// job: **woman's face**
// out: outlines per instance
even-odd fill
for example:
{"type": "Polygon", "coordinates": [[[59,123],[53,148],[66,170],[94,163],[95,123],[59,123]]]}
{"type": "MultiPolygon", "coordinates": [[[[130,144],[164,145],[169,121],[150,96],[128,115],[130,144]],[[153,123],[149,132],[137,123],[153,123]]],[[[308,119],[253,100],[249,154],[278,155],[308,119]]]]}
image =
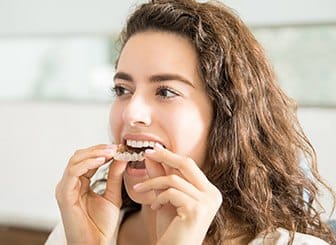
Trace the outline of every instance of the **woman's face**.
{"type": "MultiPolygon", "coordinates": [[[[110,116],[112,135],[116,143],[125,143],[126,140],[159,142],[172,152],[185,156],[191,157],[200,167],[205,163],[207,140],[213,113],[211,104],[203,86],[197,70],[198,64],[197,55],[193,47],[187,39],[171,33],[149,31],[133,35],[127,42],[120,55],[115,76],[115,86],[116,98],[113,102],[110,116]]],[[[144,194],[132,192],[132,186],[148,178],[146,171],[129,171],[129,166],[124,175],[124,182],[129,195],[134,201],[144,204],[149,204],[154,196],[152,192],[144,194]]]]}

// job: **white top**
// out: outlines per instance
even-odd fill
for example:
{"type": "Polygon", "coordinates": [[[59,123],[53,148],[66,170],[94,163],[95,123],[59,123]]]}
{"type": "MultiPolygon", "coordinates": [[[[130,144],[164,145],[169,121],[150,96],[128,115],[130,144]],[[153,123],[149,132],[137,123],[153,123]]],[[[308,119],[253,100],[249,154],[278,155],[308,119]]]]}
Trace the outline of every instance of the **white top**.
{"type": "MultiPolygon", "coordinates": [[[[289,238],[290,238],[288,230],[282,228],[278,228],[273,232],[266,235],[262,234],[258,235],[255,239],[251,241],[248,245],[284,245],[288,244],[289,238]]],[[[66,241],[65,234],[61,221],[54,229],[50,234],[45,244],[46,245],[66,245],[66,241]]],[[[328,245],[328,243],[318,238],[311,235],[296,232],[294,238],[293,245],[328,245]]],[[[111,241],[110,245],[117,245],[117,236],[124,212],[120,212],[120,217],[113,241],[111,241]]]]}

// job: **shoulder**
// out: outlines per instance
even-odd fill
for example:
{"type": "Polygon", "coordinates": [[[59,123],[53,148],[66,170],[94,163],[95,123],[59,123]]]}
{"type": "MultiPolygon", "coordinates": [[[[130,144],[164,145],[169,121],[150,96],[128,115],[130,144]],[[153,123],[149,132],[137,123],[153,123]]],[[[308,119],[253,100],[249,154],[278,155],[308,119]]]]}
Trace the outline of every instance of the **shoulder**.
{"type": "MultiPolygon", "coordinates": [[[[283,228],[279,228],[272,232],[267,234],[263,233],[257,236],[254,240],[249,243],[249,245],[280,245],[287,244],[289,240],[290,236],[290,235],[289,231],[283,228]]],[[[294,238],[293,245],[328,245],[328,243],[321,239],[317,237],[310,235],[297,232],[296,232],[294,236],[294,238]]]]}

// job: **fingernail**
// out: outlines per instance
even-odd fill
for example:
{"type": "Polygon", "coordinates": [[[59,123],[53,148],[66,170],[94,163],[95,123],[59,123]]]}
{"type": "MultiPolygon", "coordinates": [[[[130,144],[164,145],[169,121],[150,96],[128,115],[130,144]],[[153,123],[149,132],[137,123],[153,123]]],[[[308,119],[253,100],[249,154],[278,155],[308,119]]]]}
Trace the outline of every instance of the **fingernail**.
{"type": "Polygon", "coordinates": [[[105,162],[105,157],[98,157],[94,160],[96,160],[96,162],[101,163],[101,162],[105,162]]]}
{"type": "Polygon", "coordinates": [[[156,142],[155,145],[156,148],[160,149],[164,149],[164,148],[161,144],[156,142]]]}
{"type": "Polygon", "coordinates": [[[150,208],[154,210],[155,210],[155,206],[156,206],[154,202],[153,204],[151,204],[150,208]]]}
{"type": "Polygon", "coordinates": [[[133,187],[133,189],[137,190],[141,188],[143,185],[142,183],[137,183],[139,184],[135,184],[133,187]]]}
{"type": "Polygon", "coordinates": [[[109,154],[111,154],[115,152],[115,149],[109,148],[107,149],[106,150],[105,148],[104,153],[109,154]]]}
{"type": "Polygon", "coordinates": [[[150,209],[156,210],[160,209],[162,206],[162,205],[154,203],[152,203],[150,207],[152,208],[150,209]]]}
{"type": "Polygon", "coordinates": [[[146,149],[145,152],[147,154],[151,154],[155,153],[155,150],[153,149],[146,149]]]}

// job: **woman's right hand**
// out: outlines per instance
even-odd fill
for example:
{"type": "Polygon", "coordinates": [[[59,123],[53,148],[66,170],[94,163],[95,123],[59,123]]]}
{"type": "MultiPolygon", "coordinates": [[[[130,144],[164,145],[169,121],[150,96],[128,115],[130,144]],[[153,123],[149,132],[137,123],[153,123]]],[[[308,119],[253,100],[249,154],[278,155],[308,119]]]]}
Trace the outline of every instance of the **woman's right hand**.
{"type": "Polygon", "coordinates": [[[121,192],[122,178],[127,162],[115,161],[110,166],[105,193],[101,195],[94,193],[90,188],[90,179],[95,173],[99,167],[112,159],[118,145],[109,145],[103,144],[76,151],[70,160],[65,170],[62,178],[56,188],[56,198],[61,212],[67,243],[68,244],[108,244],[113,237],[119,218],[120,208],[122,203],[121,192]]]}

